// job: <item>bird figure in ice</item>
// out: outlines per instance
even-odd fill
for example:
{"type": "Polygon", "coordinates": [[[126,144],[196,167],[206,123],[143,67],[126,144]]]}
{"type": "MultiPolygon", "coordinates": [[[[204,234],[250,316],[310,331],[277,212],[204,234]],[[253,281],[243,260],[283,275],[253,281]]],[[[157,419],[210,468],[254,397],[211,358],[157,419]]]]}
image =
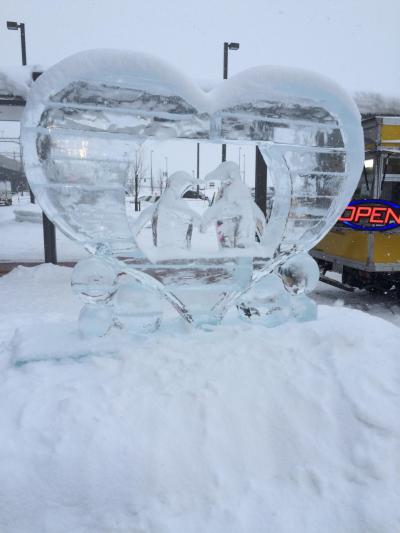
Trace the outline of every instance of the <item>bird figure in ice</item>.
{"type": "Polygon", "coordinates": [[[194,180],[190,174],[184,171],[178,171],[171,175],[167,180],[166,187],[158,202],[143,211],[136,221],[133,229],[136,235],[140,232],[145,225],[151,220],[153,240],[154,247],[177,247],[183,249],[189,249],[191,246],[191,242],[193,227],[200,227],[201,221],[201,216],[188,206],[186,201],[182,198],[186,191],[194,186],[200,184],[199,180],[194,180]]]}
{"type": "Polygon", "coordinates": [[[205,180],[221,180],[221,187],[212,205],[204,212],[201,230],[204,232],[208,226],[215,222],[218,243],[221,248],[246,248],[254,246],[256,242],[256,235],[259,240],[266,226],[265,217],[261,210],[255,203],[248,188],[241,180],[239,166],[233,162],[227,161],[222,163],[205,177],[205,180]]]}

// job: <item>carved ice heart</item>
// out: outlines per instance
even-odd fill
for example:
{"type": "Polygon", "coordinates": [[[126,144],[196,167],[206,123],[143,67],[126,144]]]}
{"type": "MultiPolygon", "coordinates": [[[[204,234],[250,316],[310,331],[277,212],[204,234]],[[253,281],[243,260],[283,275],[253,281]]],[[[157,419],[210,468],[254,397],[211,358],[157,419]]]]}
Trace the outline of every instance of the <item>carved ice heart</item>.
{"type": "Polygon", "coordinates": [[[166,296],[190,322],[194,310],[190,309],[189,292],[198,286],[217,287],[217,300],[207,298],[202,311],[212,308],[215,316],[222,317],[227,304],[291,255],[309,249],[323,237],[343,210],[359,179],[364,155],[360,115],[354,103],[335,83],[305,71],[263,66],[247,70],[225,81],[207,94],[171,66],[146,54],[106,50],[96,50],[77,54],[62,61],[44,73],[31,90],[23,117],[21,133],[25,170],[38,203],[59,229],[94,253],[101,248],[110,249],[121,271],[129,272],[142,282],[166,296]],[[128,168],[135,147],[149,139],[190,139],[203,142],[249,144],[258,146],[268,166],[268,184],[273,185],[275,192],[268,224],[260,242],[249,248],[234,248],[202,253],[194,248],[186,252],[170,250],[166,256],[154,254],[154,250],[140,249],[129,225],[125,209],[125,186],[128,168]],[[188,310],[175,294],[188,304],[188,310]]]}

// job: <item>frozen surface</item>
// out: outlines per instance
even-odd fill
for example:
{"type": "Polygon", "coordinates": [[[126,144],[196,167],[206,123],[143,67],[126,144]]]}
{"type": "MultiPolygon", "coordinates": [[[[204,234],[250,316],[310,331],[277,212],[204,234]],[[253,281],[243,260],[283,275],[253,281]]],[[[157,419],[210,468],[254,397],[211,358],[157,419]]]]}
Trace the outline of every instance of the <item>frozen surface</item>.
{"type": "Polygon", "coordinates": [[[221,319],[230,305],[256,281],[297,253],[306,251],[319,241],[341,213],[358,182],[364,155],[360,115],[352,99],[331,80],[303,70],[262,66],[246,70],[206,92],[169,64],[147,54],[113,50],[91,50],[67,58],[45,72],[30,91],[21,126],[24,166],[37,200],[48,216],[62,231],[94,253],[105,245],[112,255],[129,259],[130,269],[142,269],[148,274],[147,260],[154,262],[157,275],[142,278],[150,287],[159,282],[159,293],[168,298],[189,322],[196,321],[190,298],[177,302],[174,291],[189,279],[202,290],[204,285],[215,283],[215,270],[219,268],[224,281],[217,299],[203,309],[213,324],[221,319]],[[184,207],[180,197],[183,192],[169,185],[157,205],[150,211],[153,233],[152,245],[143,246],[138,235],[147,222],[145,213],[138,221],[138,227],[130,222],[126,213],[125,190],[129,170],[136,149],[147,140],[172,140],[257,145],[268,166],[268,178],[275,190],[267,226],[261,211],[255,206],[248,189],[241,182],[238,170],[222,178],[223,184],[215,204],[201,217],[184,207]],[[192,235],[195,227],[205,228],[215,224],[219,247],[215,247],[215,237],[201,241],[208,246],[199,249],[192,235]],[[248,258],[247,269],[243,268],[244,256],[248,258]],[[258,268],[252,264],[253,257],[258,259],[258,268]]]}
{"type": "Polygon", "coordinates": [[[80,360],[46,361],[10,366],[16,346],[31,354],[46,344],[49,357],[74,340],[70,325],[78,316],[80,303],[69,287],[71,269],[47,265],[32,269],[19,268],[0,280],[0,527],[1,533],[178,533],[239,533],[250,532],[299,533],[392,533],[400,528],[400,486],[398,478],[400,450],[399,395],[400,361],[398,351],[400,329],[384,320],[340,306],[320,306],[318,321],[302,324],[291,323],[272,329],[243,324],[232,315],[215,332],[188,331],[176,322],[166,322],[153,337],[120,338],[113,355],[107,340],[91,342],[92,354],[80,360]],[[63,330],[61,338],[53,333],[63,330]]]}

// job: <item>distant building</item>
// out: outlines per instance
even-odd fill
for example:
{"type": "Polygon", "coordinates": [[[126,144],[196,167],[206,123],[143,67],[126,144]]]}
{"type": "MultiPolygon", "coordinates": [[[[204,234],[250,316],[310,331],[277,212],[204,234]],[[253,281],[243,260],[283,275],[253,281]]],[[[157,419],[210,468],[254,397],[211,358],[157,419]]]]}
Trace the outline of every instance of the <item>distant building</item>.
{"type": "Polygon", "coordinates": [[[8,155],[4,155],[0,154],[0,181],[9,181],[11,184],[13,194],[19,190],[28,190],[28,186],[26,178],[24,173],[22,164],[19,158],[12,158],[8,155]]]}

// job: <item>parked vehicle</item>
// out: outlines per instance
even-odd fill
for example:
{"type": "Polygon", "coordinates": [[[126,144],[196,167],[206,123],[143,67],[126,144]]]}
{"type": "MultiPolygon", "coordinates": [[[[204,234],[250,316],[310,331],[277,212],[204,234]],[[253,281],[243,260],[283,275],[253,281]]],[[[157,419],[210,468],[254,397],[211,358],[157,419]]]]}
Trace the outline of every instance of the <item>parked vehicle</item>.
{"type": "MultiPolygon", "coordinates": [[[[342,274],[342,288],[360,288],[375,292],[385,292],[394,287],[400,288],[400,225],[393,224],[393,228],[383,231],[377,231],[375,227],[361,231],[356,226],[338,222],[329,233],[315,247],[310,253],[317,261],[323,274],[327,271],[335,271],[342,274]]],[[[377,209],[383,211],[382,205],[400,206],[400,116],[374,116],[363,120],[365,147],[365,158],[364,169],[352,201],[365,205],[381,205],[377,209]]]]}
{"type": "Polygon", "coordinates": [[[12,204],[12,194],[11,183],[10,181],[2,180],[4,181],[0,181],[0,205],[7,206],[13,205],[12,204]]]}

